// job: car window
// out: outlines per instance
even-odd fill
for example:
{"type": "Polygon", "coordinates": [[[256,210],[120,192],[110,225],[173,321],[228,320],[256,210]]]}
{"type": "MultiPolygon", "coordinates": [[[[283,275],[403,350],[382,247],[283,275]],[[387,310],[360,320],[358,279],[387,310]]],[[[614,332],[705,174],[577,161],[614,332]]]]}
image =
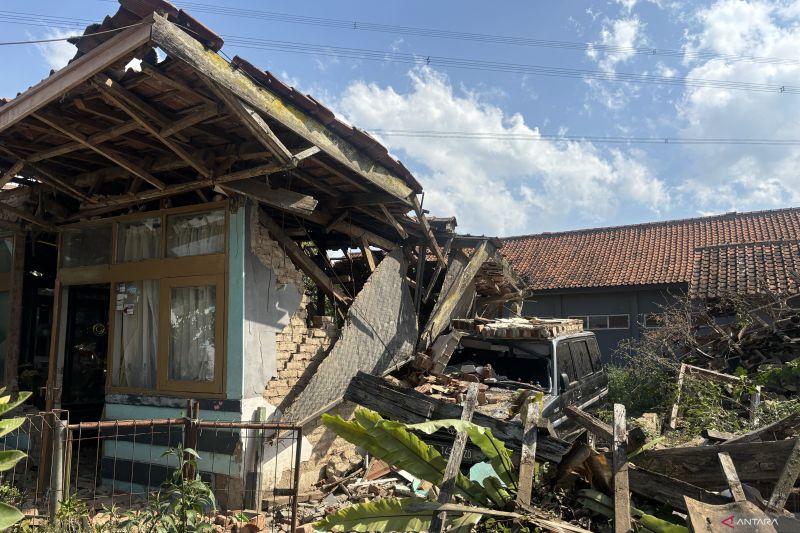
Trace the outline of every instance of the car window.
{"type": "Polygon", "coordinates": [[[588,347],[585,340],[581,339],[570,342],[573,363],[575,366],[579,377],[583,377],[589,375],[593,372],[588,347]]]}
{"type": "Polygon", "coordinates": [[[577,374],[572,359],[568,343],[566,342],[562,342],[557,345],[557,356],[558,374],[566,373],[570,382],[577,381],[577,374]]]}
{"type": "Polygon", "coordinates": [[[597,342],[596,338],[591,338],[586,340],[589,348],[590,357],[592,362],[592,366],[594,371],[598,371],[602,370],[601,354],[597,342]]]}

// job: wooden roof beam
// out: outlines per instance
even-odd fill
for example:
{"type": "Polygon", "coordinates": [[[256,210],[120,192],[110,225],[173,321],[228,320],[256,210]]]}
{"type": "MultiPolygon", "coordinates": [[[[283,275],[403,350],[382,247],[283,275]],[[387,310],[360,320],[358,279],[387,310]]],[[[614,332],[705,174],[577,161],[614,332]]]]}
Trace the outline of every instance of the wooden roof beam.
{"type": "Polygon", "coordinates": [[[40,113],[32,115],[40,121],[93,151],[115,163],[122,168],[146,181],[158,189],[164,189],[166,186],[163,182],[136,164],[122,156],[112,151],[91,143],[86,136],[79,132],[51,117],[46,116],[40,113]]]}
{"type": "Polygon", "coordinates": [[[350,142],[333,133],[320,121],[281,99],[273,93],[260,87],[238,69],[232,69],[228,63],[221,61],[218,55],[187,34],[177,26],[155,13],[151,39],[170,56],[186,63],[199,74],[230,91],[258,112],[264,114],[289,129],[356,174],[362,179],[408,204],[413,191],[402,178],[364,154],[350,142]]]}
{"type": "Polygon", "coordinates": [[[447,260],[433,233],[427,218],[424,213],[416,195],[411,195],[410,197],[412,204],[414,210],[425,235],[432,250],[436,256],[439,263],[443,266],[447,266],[447,260]]]}
{"type": "Polygon", "coordinates": [[[203,177],[208,178],[212,177],[212,172],[202,161],[197,154],[191,153],[174,140],[161,134],[161,130],[169,128],[170,120],[117,82],[104,75],[100,74],[93,79],[93,83],[108,100],[127,114],[144,129],[200,173],[203,177]]]}
{"type": "Polygon", "coordinates": [[[4,203],[0,203],[0,209],[20,219],[27,221],[48,231],[55,231],[55,226],[49,222],[42,219],[37,216],[22,209],[17,208],[4,203]]]}
{"type": "Polygon", "coordinates": [[[17,176],[22,169],[24,165],[24,161],[18,160],[13,163],[11,167],[0,176],[0,188],[6,185],[12,179],[17,176]]]}
{"type": "Polygon", "coordinates": [[[379,207],[385,218],[395,229],[403,240],[408,239],[408,234],[404,227],[401,225],[389,211],[385,204],[381,203],[379,207]]]}
{"type": "MultiPolygon", "coordinates": [[[[78,142],[70,142],[49,149],[38,152],[27,157],[26,161],[31,162],[35,162],[53,158],[86,148],[84,143],[78,142]]],[[[104,131],[86,137],[86,142],[96,145],[126,134],[139,128],[139,127],[134,121],[116,126],[104,131]]]]}
{"type": "Polygon", "coordinates": [[[151,40],[152,18],[148,17],[138,24],[113,36],[90,51],[0,108],[0,132],[4,131],[79,85],[92,76],[127,57],[151,40]]]}
{"type": "Polygon", "coordinates": [[[287,163],[292,160],[292,154],[276,135],[262,117],[248,105],[228,90],[208,80],[207,85],[225,104],[226,110],[242,125],[266,148],[282,163],[287,163]]]}

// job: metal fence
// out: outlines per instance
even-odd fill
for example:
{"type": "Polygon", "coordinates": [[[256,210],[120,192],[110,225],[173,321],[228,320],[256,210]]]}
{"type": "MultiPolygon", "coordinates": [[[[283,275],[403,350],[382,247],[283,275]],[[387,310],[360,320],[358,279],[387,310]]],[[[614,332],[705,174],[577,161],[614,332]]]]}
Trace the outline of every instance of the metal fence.
{"type": "Polygon", "coordinates": [[[173,478],[177,471],[192,478],[197,475],[212,488],[218,507],[230,516],[246,514],[262,529],[279,531],[282,525],[296,527],[302,432],[297,426],[255,422],[201,420],[196,404],[190,405],[187,417],[169,419],[115,420],[69,424],[68,413],[62,411],[27,415],[24,425],[1,440],[3,449],[15,448],[26,452],[28,456],[4,476],[3,481],[19,489],[23,495],[20,507],[29,515],[52,516],[66,498],[73,498],[87,506],[90,515],[141,510],[147,506],[149,498],[173,478]],[[190,463],[182,467],[178,448],[191,448],[197,453],[196,472],[190,463]]]}

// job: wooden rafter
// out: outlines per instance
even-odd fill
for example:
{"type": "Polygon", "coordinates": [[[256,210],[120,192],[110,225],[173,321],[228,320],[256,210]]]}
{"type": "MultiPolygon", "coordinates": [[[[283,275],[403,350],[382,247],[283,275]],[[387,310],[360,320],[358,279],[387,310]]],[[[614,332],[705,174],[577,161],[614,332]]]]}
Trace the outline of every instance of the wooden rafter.
{"type": "Polygon", "coordinates": [[[151,29],[152,19],[147,18],[138,25],[123,31],[102,43],[64,68],[55,73],[13,100],[0,108],[0,133],[82,83],[88,78],[127,57],[151,39],[151,29]]]}
{"type": "MultiPolygon", "coordinates": [[[[41,151],[31,155],[25,159],[29,162],[35,162],[53,158],[86,148],[84,143],[78,142],[69,142],[58,146],[41,151]]],[[[94,145],[99,144],[126,134],[139,128],[137,123],[129,122],[86,137],[86,142],[94,145]]]]}
{"type": "Polygon", "coordinates": [[[202,76],[231,91],[257,111],[278,122],[321,150],[364,180],[406,202],[413,192],[404,179],[364,154],[347,140],[335,135],[320,121],[281,99],[271,92],[261,88],[239,70],[232,69],[213,52],[204,48],[202,44],[194,39],[173,23],[156,14],[152,28],[152,40],[168,54],[186,63],[202,76]]]}
{"type": "Polygon", "coordinates": [[[225,104],[227,110],[266,148],[282,163],[287,163],[292,160],[293,155],[275,134],[266,122],[258,113],[228,90],[209,81],[207,85],[225,104]]]}
{"type": "Polygon", "coordinates": [[[0,176],[0,188],[6,185],[12,179],[17,176],[22,169],[24,165],[24,161],[18,160],[13,163],[11,167],[0,176]]]}
{"type": "Polygon", "coordinates": [[[408,238],[408,233],[389,211],[387,207],[382,203],[378,205],[385,219],[389,224],[393,226],[400,236],[404,240],[408,238]]]}
{"type": "Polygon", "coordinates": [[[271,163],[239,171],[230,173],[214,178],[199,179],[180,184],[168,186],[161,190],[153,190],[110,198],[99,203],[99,207],[90,206],[86,209],[82,209],[80,213],[70,219],[77,219],[100,214],[124,207],[180,194],[239,180],[243,180],[283,170],[283,166],[271,163]]]}
{"type": "Polygon", "coordinates": [[[40,113],[32,115],[38,120],[46,124],[52,128],[60,132],[69,138],[85,146],[91,150],[108,159],[132,174],[137,176],[146,181],[158,189],[163,190],[166,186],[163,182],[151,174],[135,163],[115,152],[92,143],[88,141],[88,137],[53,118],[40,113]]]}
{"type": "Polygon", "coordinates": [[[432,250],[436,256],[439,263],[443,266],[447,266],[447,260],[433,233],[433,232],[416,195],[411,195],[410,199],[414,210],[425,235],[432,250]]]}
{"type": "Polygon", "coordinates": [[[104,97],[131,117],[140,126],[200,173],[204,177],[209,179],[212,175],[212,171],[206,167],[198,155],[189,151],[174,140],[162,134],[161,130],[167,130],[170,126],[170,120],[117,82],[104,75],[100,74],[93,79],[93,84],[100,90],[104,97]]]}
{"type": "Polygon", "coordinates": [[[280,227],[277,223],[262,210],[259,213],[259,218],[261,223],[275,240],[279,243],[284,251],[300,269],[308,275],[320,289],[324,291],[326,295],[339,302],[345,304],[349,304],[349,299],[336,288],[332,281],[327,275],[280,227]]]}
{"type": "Polygon", "coordinates": [[[49,231],[54,231],[54,225],[49,222],[42,219],[37,216],[22,209],[17,208],[4,203],[0,203],[0,209],[20,219],[25,220],[33,224],[41,227],[49,231]]]}
{"type": "Polygon", "coordinates": [[[302,214],[311,214],[317,206],[317,200],[311,196],[280,188],[271,188],[262,182],[250,180],[244,180],[225,185],[221,185],[221,189],[231,192],[246,196],[263,204],[286,211],[302,214]]]}

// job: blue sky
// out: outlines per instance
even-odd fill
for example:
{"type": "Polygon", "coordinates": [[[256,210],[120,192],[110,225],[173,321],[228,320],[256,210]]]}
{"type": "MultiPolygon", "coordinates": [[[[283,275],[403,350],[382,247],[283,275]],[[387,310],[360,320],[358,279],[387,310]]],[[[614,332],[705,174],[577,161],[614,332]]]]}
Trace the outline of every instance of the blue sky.
{"type": "MultiPolygon", "coordinates": [[[[800,205],[800,146],[705,145],[699,146],[508,139],[507,134],[620,137],[800,139],[800,95],[688,86],[680,78],[800,86],[800,4],[788,1],[722,0],[711,2],[671,0],[611,0],[602,2],[522,1],[297,2],[276,4],[246,0],[227,0],[225,7],[397,26],[590,44],[594,47],[569,49],[421,36],[407,32],[380,32],[283,22],[265,16],[231,16],[202,7],[212,1],[179,3],[207,25],[230,40],[223,49],[230,56],[238,54],[319,99],[348,121],[364,129],[492,133],[492,138],[470,139],[377,135],[415,174],[426,189],[425,207],[438,216],[456,214],[462,231],[503,236],[800,205]],[[661,84],[593,80],[445,67],[436,57],[476,60],[677,78],[677,83],[661,84]],[[356,59],[338,54],[304,54],[241,47],[235,37],[401,53],[434,58],[428,66],[381,60],[356,59]],[[744,56],[792,59],[782,63],[742,60],[744,56]],[[634,54],[631,48],[655,48],[656,54],[634,54]],[[678,50],[678,55],[661,54],[657,50],[678,50]]],[[[106,0],[38,1],[5,0],[0,18],[5,42],[74,33],[45,20],[36,25],[20,25],[13,12],[96,20],[115,11],[117,4],[106,0]]],[[[6,76],[0,77],[0,96],[10,97],[33,84],[71,57],[70,45],[0,46],[6,76]]]]}

